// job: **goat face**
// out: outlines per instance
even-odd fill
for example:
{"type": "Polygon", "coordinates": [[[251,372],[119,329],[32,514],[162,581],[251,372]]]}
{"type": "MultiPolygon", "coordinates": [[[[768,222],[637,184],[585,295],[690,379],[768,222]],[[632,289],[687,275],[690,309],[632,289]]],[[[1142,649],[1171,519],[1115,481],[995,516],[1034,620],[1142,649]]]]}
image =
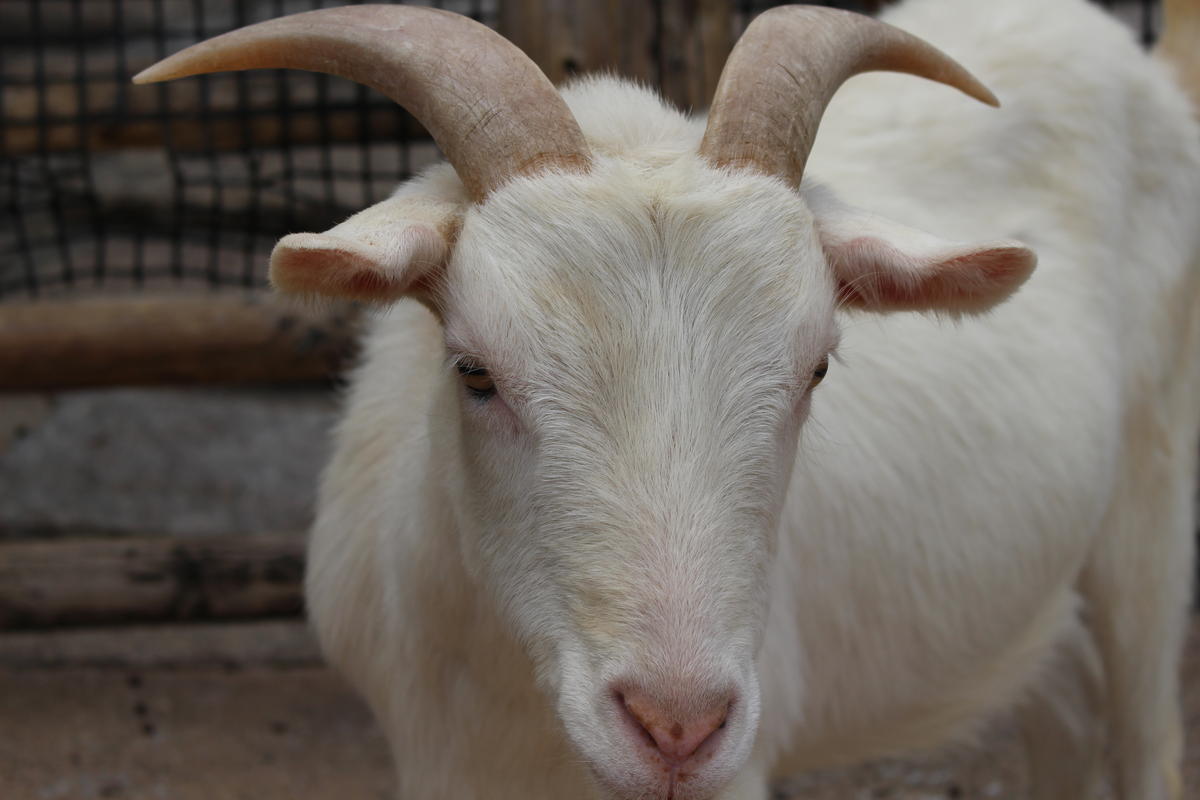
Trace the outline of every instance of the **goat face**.
{"type": "Polygon", "coordinates": [[[710,798],[746,760],[754,740],[759,706],[755,659],[765,626],[768,564],[801,428],[838,337],[833,311],[839,303],[877,310],[930,309],[958,313],[988,308],[1013,292],[1033,269],[1033,253],[1016,243],[953,244],[845,205],[816,184],[796,191],[774,178],[713,168],[686,152],[658,168],[619,159],[597,159],[592,171],[516,179],[481,204],[467,207],[459,237],[431,302],[444,318],[448,380],[459,381],[461,470],[459,529],[468,566],[526,645],[572,741],[616,797],[710,798]]]}
{"type": "Polygon", "coordinates": [[[814,234],[812,216],[798,195],[775,180],[747,174],[728,176],[687,159],[649,175],[614,160],[585,175],[553,174],[514,182],[468,212],[441,293],[450,376],[460,380],[464,513],[464,553],[532,653],[570,736],[602,781],[621,796],[663,796],[673,782],[675,798],[707,797],[737,769],[751,748],[759,712],[754,660],[765,618],[765,577],[781,500],[813,385],[835,343],[834,288],[814,234]]]}
{"type": "Polygon", "coordinates": [[[333,72],[383,90],[422,119],[462,181],[454,193],[403,192],[322,234],[296,234],[283,238],[272,257],[272,280],[285,291],[385,300],[414,294],[433,306],[445,324],[448,381],[462,379],[459,417],[430,423],[435,446],[460,448],[447,475],[462,501],[453,509],[466,563],[527,647],[573,741],[610,793],[622,797],[711,798],[750,753],[759,714],[754,658],[764,630],[766,577],[778,513],[813,386],[835,342],[835,301],[880,309],[983,310],[1012,292],[1032,270],[1033,254],[1015,243],[956,246],[844,206],[827,193],[800,184],[821,114],[842,80],[866,69],[898,69],[948,83],[987,103],[996,99],[957,64],[922,42],[872,20],[826,9],[778,8],[753,22],[722,74],[701,141],[682,129],[676,152],[655,152],[653,163],[595,153],[578,121],[533,63],[498,35],[461,16],[388,4],[320,10],[255,25],[194,46],[139,74],[138,81],[152,81],[226,69],[289,67],[333,72]]]}

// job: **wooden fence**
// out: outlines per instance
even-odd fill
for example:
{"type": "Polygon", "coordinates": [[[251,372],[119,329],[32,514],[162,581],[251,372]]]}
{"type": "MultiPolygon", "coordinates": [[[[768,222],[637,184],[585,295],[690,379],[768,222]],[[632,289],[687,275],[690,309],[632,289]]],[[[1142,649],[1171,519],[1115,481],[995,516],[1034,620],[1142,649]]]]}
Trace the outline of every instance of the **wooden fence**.
{"type": "MultiPolygon", "coordinates": [[[[436,148],[413,119],[373,91],[327,76],[267,71],[221,75],[158,86],[131,86],[129,76],[166,54],[212,34],[326,0],[209,0],[168,19],[164,0],[120,0],[104,4],[72,3],[71,14],[48,14],[36,0],[0,4],[0,44],[7,53],[0,77],[4,112],[1,156],[9,171],[12,224],[0,229],[0,391],[140,383],[311,380],[338,370],[352,352],[353,308],[340,307],[325,315],[303,312],[261,296],[268,250],[278,235],[297,230],[319,230],[385,195],[398,180],[438,158],[436,148]],[[231,296],[196,293],[203,288],[235,289],[231,296]]],[[[581,72],[611,71],[654,85],[682,108],[703,108],[713,93],[723,62],[750,14],[771,3],[724,0],[437,0],[436,4],[489,23],[527,52],[556,83],[581,72]]]]}
{"type": "MultiPolygon", "coordinates": [[[[357,312],[352,306],[304,309],[268,299],[260,292],[266,252],[275,236],[295,229],[320,229],[385,192],[400,178],[437,158],[436,150],[415,121],[370,91],[341,81],[264,72],[180,82],[169,87],[131,87],[125,79],[161,56],[214,32],[273,15],[283,0],[209,0],[212,17],[189,34],[163,17],[163,2],[71,3],[72,16],[39,16],[38,1],[0,3],[0,47],[4,47],[4,130],[0,138],[14,225],[0,228],[0,393],[114,385],[319,380],[336,374],[352,355],[357,312]],[[59,293],[40,290],[38,276],[50,276],[59,293]]],[[[186,544],[145,537],[108,541],[17,542],[0,545],[0,628],[295,614],[300,610],[302,546],[297,535],[261,535],[186,544]]],[[[723,62],[751,14],[772,3],[718,0],[447,0],[441,5],[482,18],[525,50],[556,83],[574,74],[610,70],[655,86],[682,109],[701,109],[712,96],[723,62]]],[[[879,3],[866,1],[852,7],[869,11],[879,3]]]]}

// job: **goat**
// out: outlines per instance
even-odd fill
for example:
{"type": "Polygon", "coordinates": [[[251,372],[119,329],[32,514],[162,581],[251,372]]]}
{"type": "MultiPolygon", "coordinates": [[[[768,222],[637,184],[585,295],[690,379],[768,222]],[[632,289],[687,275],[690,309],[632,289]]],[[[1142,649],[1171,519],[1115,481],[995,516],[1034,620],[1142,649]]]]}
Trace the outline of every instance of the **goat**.
{"type": "Polygon", "coordinates": [[[581,78],[558,92],[515,46],[467,18],[422,8],[363,6],[315,11],[261,23],[186,49],[137,76],[149,82],[220,70],[285,67],[331,72],[379,88],[421,119],[448,159],[328,232],[286,235],[272,253],[271,280],[284,291],[388,304],[369,331],[320,493],[307,580],[308,607],[326,654],[370,703],[391,744],[402,798],[643,798],[764,800],[772,775],[945,745],[1005,708],[1018,709],[1038,800],[1088,797],[1102,779],[1106,729],[1121,800],[1179,800],[1182,732],[1176,671],[1186,619],[1200,398],[1200,129],[1181,85],[1118,25],[1080,0],[907,0],[880,21],[826,8],[782,7],[758,16],[729,58],[707,117],[687,117],[642,88],[612,77],[581,78]],[[963,91],[882,73],[842,83],[861,71],[904,71],[963,91]],[[972,73],[923,40],[939,42],[972,73]]]}

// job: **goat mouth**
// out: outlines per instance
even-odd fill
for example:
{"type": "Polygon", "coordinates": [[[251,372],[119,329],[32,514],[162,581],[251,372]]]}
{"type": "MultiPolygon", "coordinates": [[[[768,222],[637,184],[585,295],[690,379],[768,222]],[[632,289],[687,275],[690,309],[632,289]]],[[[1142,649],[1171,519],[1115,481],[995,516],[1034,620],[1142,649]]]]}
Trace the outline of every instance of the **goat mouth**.
{"type": "MultiPolygon", "coordinates": [[[[645,784],[635,792],[634,796],[644,798],[651,798],[655,800],[681,800],[683,789],[681,783],[687,780],[690,776],[678,768],[673,768],[652,785],[645,784]]],[[[589,765],[593,774],[602,785],[619,797],[628,797],[631,790],[628,786],[622,787],[610,782],[609,778],[593,765],[589,765]]]]}

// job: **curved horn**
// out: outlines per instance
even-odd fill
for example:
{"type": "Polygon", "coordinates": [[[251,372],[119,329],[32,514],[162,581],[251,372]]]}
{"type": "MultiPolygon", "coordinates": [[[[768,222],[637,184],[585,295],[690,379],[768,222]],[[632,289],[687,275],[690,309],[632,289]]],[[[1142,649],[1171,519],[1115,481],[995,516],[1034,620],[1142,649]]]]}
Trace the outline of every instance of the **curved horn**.
{"type": "Polygon", "coordinates": [[[292,68],[333,74],[373,87],[407,109],[427,128],[461,178],[473,200],[480,201],[511,177],[551,168],[586,171],[591,155],[577,122],[549,80],[526,55],[500,35],[465,16],[422,7],[367,5],[318,10],[291,15],[242,28],[190,47],[137,74],[135,83],[154,82],[211,72],[263,68],[292,68]]]}
{"type": "Polygon", "coordinates": [[[960,65],[929,44],[894,27],[862,15],[839,10],[802,6],[782,6],[763,13],[752,23],[736,45],[723,70],[713,100],[699,153],[717,166],[745,166],[783,179],[798,187],[824,110],[841,84],[857,73],[880,70],[903,72],[945,83],[989,105],[999,105],[995,96],[960,65]]]}

